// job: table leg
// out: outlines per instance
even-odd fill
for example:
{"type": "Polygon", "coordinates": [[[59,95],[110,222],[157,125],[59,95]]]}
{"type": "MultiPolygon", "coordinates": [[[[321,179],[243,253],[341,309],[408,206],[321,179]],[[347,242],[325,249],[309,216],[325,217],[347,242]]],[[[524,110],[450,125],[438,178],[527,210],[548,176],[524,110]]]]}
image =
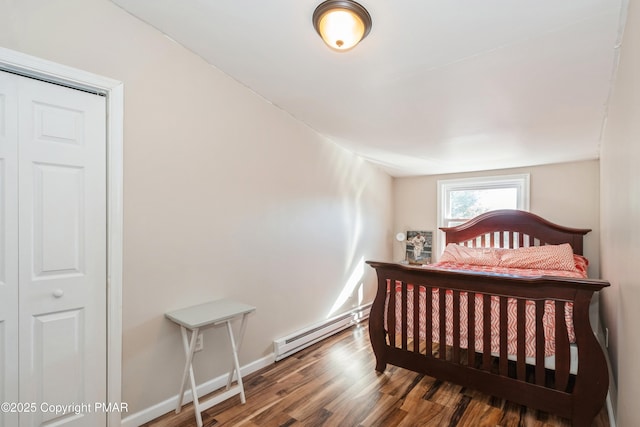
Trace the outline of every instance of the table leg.
{"type": "MultiPolygon", "coordinates": [[[[240,350],[245,332],[246,328],[248,313],[244,313],[242,319],[236,346],[233,345],[233,337],[231,341],[232,343],[232,351],[236,354],[236,358],[240,350]]],[[[229,374],[226,389],[228,390],[231,386],[233,380],[233,376],[235,372],[240,378],[240,373],[239,368],[236,373],[236,364],[234,360],[233,366],[229,374]]],[[[232,334],[230,331],[230,337],[232,334]]]]}
{"type": "Polygon", "coordinates": [[[237,371],[237,386],[239,387],[239,391],[242,405],[246,402],[243,385],[242,378],[240,371],[238,356],[236,351],[237,347],[236,346],[230,321],[226,322],[232,349],[234,366],[230,374],[230,379],[233,375],[233,370],[237,371]]]}
{"type": "Polygon", "coordinates": [[[194,406],[196,414],[197,423],[198,427],[202,427],[202,420],[199,408],[199,404],[192,364],[197,338],[199,331],[198,327],[192,330],[191,331],[190,341],[187,336],[187,329],[183,326],[181,326],[181,332],[184,350],[186,357],[186,361],[181,382],[178,404],[175,412],[180,413],[182,405],[184,399],[184,395],[187,376],[188,374],[190,380],[194,406]]]}

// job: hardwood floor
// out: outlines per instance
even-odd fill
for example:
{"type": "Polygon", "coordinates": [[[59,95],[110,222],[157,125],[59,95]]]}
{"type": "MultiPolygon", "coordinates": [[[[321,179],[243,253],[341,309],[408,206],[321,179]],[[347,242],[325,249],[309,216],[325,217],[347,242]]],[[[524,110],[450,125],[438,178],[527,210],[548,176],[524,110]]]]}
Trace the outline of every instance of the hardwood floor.
{"type": "MultiPolygon", "coordinates": [[[[275,364],[245,377],[246,405],[241,405],[238,395],[202,413],[204,426],[412,426],[458,426],[462,427],[495,426],[507,427],[514,426],[538,427],[571,426],[569,421],[549,414],[527,408],[426,376],[391,366],[382,374],[376,372],[366,326],[351,328],[275,364]]],[[[184,405],[180,415],[172,412],[144,425],[146,427],[196,427],[193,405],[184,405]]],[[[593,423],[594,427],[609,427],[609,421],[604,408],[593,423]]]]}

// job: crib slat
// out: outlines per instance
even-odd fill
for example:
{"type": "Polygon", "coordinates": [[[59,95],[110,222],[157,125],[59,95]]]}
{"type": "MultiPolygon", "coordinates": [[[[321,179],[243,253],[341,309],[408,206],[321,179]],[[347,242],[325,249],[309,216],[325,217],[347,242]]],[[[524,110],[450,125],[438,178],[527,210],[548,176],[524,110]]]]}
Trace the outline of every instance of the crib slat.
{"type": "Polygon", "coordinates": [[[535,246],[534,237],[532,235],[528,235],[528,246],[532,247],[535,246]]]}
{"type": "Polygon", "coordinates": [[[500,375],[507,376],[508,374],[508,352],[507,343],[508,321],[508,314],[507,305],[508,301],[507,297],[500,297],[500,310],[499,314],[500,334],[500,350],[499,369],[500,375]]]}
{"type": "Polygon", "coordinates": [[[523,233],[519,232],[518,235],[518,246],[519,248],[524,247],[524,237],[523,233]]]}
{"type": "Polygon", "coordinates": [[[453,294],[453,362],[459,365],[460,361],[460,291],[454,289],[453,294]]]}
{"type": "Polygon", "coordinates": [[[403,282],[402,284],[401,301],[401,347],[403,350],[407,350],[408,334],[408,319],[407,315],[408,311],[408,284],[403,282]]]}
{"type": "Polygon", "coordinates": [[[535,377],[536,384],[543,386],[545,382],[545,370],[544,366],[545,350],[545,340],[543,324],[543,320],[545,304],[545,300],[536,301],[535,319],[536,341],[536,354],[535,377]]]}
{"type": "Polygon", "coordinates": [[[441,288],[438,290],[439,296],[439,355],[439,359],[446,359],[446,290],[441,288]]]}
{"type": "Polygon", "coordinates": [[[425,287],[425,304],[426,302],[425,311],[425,325],[426,329],[425,334],[426,344],[426,355],[431,357],[433,353],[433,288],[429,287],[425,287]]]}
{"type": "Polygon", "coordinates": [[[484,293],[483,298],[483,356],[482,369],[489,371],[491,367],[491,296],[484,293]]]}
{"type": "Polygon", "coordinates": [[[467,354],[468,358],[467,362],[469,366],[475,367],[475,304],[476,294],[469,292],[467,295],[468,317],[467,315],[468,323],[467,321],[468,341],[468,350],[467,354]]]}
{"type": "Polygon", "coordinates": [[[389,300],[387,310],[387,333],[390,347],[395,347],[396,343],[396,286],[397,282],[393,280],[390,280],[389,288],[389,300]]]}
{"type": "Polygon", "coordinates": [[[517,378],[522,381],[525,381],[526,377],[526,346],[525,348],[526,340],[526,333],[525,329],[526,325],[525,308],[527,300],[521,299],[517,299],[517,378]]]}
{"type": "Polygon", "coordinates": [[[420,315],[420,296],[422,287],[414,285],[413,292],[413,349],[414,353],[420,353],[420,321],[419,323],[420,315]]]}
{"type": "Polygon", "coordinates": [[[570,366],[570,355],[568,335],[565,317],[565,301],[555,301],[555,340],[556,344],[555,355],[555,382],[557,390],[565,391],[567,389],[570,366]]]}

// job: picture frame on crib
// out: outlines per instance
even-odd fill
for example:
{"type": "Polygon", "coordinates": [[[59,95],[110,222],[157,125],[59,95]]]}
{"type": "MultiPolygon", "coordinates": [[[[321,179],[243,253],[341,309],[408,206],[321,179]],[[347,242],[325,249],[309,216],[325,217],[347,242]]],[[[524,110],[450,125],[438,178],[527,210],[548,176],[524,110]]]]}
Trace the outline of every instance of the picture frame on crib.
{"type": "Polygon", "coordinates": [[[406,259],[409,264],[420,265],[430,264],[432,259],[433,237],[433,231],[417,231],[413,230],[411,231],[407,231],[406,236],[406,259]]]}

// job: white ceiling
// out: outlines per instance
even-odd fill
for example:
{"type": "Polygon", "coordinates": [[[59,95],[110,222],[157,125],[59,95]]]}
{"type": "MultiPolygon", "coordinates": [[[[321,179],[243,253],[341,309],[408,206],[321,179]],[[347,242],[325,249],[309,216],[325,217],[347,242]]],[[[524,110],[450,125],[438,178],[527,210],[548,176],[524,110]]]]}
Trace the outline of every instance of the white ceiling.
{"type": "Polygon", "coordinates": [[[111,0],[132,14],[153,26],[326,137],[376,163],[395,176],[435,174],[536,165],[597,158],[616,58],[623,0],[361,0],[373,18],[371,34],[350,52],[340,53],[328,49],[315,32],[310,18],[319,0],[111,0]]]}

